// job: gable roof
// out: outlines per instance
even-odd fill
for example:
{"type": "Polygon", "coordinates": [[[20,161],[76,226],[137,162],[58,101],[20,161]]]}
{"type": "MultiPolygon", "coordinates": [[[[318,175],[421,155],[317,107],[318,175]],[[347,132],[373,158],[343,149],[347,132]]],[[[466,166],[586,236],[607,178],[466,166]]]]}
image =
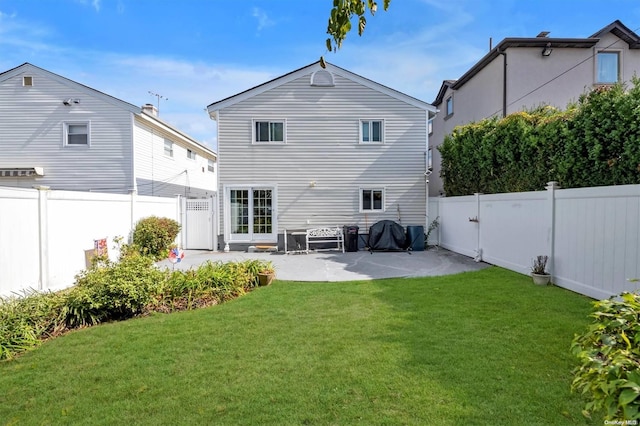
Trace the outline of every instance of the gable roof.
{"type": "Polygon", "coordinates": [[[142,108],[72,80],[29,63],[25,63],[7,71],[0,73],[0,82],[24,73],[37,73],[44,74],[49,78],[62,84],[68,86],[72,86],[79,91],[87,93],[87,95],[96,97],[106,102],[124,110],[128,111],[142,119],[159,127],[171,134],[175,135],[181,138],[186,142],[195,146],[215,157],[218,155],[212,150],[181,131],[155,116],[143,112],[142,108]]]}
{"type": "Polygon", "coordinates": [[[368,79],[329,63],[325,63],[327,67],[323,68],[318,61],[313,63],[288,73],[269,81],[234,95],[213,103],[207,106],[207,110],[212,119],[217,119],[217,112],[223,109],[282,85],[315,71],[325,69],[331,73],[355,82],[409,104],[429,112],[430,117],[435,115],[436,109],[433,105],[368,79]]]}
{"type": "MultiPolygon", "coordinates": [[[[611,33],[627,43],[630,49],[636,49],[640,48],[640,37],[634,32],[626,27],[621,21],[617,20],[587,38],[562,38],[544,37],[522,38],[505,38],[499,43],[449,87],[455,90],[461,87],[477,74],[497,57],[509,48],[527,47],[544,48],[550,44],[550,48],[591,48],[597,44],[602,36],[611,33]]],[[[436,97],[433,104],[438,105],[442,102],[442,98],[436,97]]],[[[438,96],[444,96],[442,86],[438,96]]]]}
{"type": "Polygon", "coordinates": [[[456,83],[456,80],[444,80],[436,97],[436,98],[433,103],[434,106],[437,106],[441,104],[446,93],[449,87],[456,83]]]}

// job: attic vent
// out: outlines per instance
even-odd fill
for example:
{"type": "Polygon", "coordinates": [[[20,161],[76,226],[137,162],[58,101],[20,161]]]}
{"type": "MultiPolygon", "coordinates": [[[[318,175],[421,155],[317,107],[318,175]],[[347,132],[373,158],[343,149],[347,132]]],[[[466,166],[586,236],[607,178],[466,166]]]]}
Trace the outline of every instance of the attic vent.
{"type": "Polygon", "coordinates": [[[328,87],[332,87],[335,85],[334,81],[334,77],[332,73],[326,70],[318,70],[311,75],[310,86],[328,87]]]}
{"type": "Polygon", "coordinates": [[[33,77],[31,76],[23,76],[23,86],[33,86],[33,77]]]}

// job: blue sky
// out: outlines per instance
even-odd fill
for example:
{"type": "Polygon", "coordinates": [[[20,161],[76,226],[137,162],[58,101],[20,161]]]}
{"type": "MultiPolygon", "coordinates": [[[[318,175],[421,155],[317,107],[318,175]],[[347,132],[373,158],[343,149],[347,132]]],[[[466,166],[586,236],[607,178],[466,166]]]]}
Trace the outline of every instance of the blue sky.
{"type": "Polygon", "coordinates": [[[488,51],[490,37],[495,44],[506,37],[535,37],[541,30],[550,31],[550,37],[587,37],[617,19],[636,32],[640,32],[640,3],[635,0],[611,0],[607,2],[586,0],[392,0],[389,10],[370,17],[363,38],[353,32],[348,35],[343,48],[336,53],[325,52],[326,24],[333,0],[0,0],[0,72],[28,62],[136,105],[158,102],[149,92],[160,94],[160,117],[210,147],[216,148],[215,122],[211,121],[205,111],[207,105],[318,60],[321,55],[329,62],[427,102],[433,102],[443,80],[458,78],[488,51]]]}

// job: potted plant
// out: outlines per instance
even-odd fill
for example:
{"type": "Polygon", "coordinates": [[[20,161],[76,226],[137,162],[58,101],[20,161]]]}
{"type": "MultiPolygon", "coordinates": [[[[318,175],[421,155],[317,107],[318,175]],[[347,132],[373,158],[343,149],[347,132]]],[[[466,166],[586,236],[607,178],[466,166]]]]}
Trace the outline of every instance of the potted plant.
{"type": "Polygon", "coordinates": [[[258,278],[258,282],[260,286],[265,286],[270,285],[275,278],[275,269],[272,263],[270,261],[263,264],[261,269],[257,272],[258,278]]]}
{"type": "Polygon", "coordinates": [[[550,281],[550,274],[546,271],[546,267],[548,259],[548,256],[544,255],[537,255],[533,260],[531,269],[533,282],[538,285],[547,285],[550,281]]]}

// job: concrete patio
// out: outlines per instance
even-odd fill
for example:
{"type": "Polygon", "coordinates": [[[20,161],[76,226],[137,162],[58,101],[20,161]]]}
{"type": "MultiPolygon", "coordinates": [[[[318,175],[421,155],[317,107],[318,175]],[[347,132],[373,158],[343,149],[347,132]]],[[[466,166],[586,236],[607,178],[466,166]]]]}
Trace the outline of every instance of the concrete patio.
{"type": "Polygon", "coordinates": [[[263,253],[231,252],[227,253],[219,252],[187,250],[182,261],[173,265],[167,260],[160,262],[159,265],[177,269],[188,269],[199,265],[207,261],[240,261],[250,259],[259,259],[273,262],[276,270],[277,279],[297,281],[345,281],[400,277],[415,277],[444,275],[483,269],[489,265],[481,262],[477,263],[471,258],[437,247],[425,251],[403,252],[373,252],[363,251],[342,253],[337,251],[329,251],[306,254],[263,253]]]}

